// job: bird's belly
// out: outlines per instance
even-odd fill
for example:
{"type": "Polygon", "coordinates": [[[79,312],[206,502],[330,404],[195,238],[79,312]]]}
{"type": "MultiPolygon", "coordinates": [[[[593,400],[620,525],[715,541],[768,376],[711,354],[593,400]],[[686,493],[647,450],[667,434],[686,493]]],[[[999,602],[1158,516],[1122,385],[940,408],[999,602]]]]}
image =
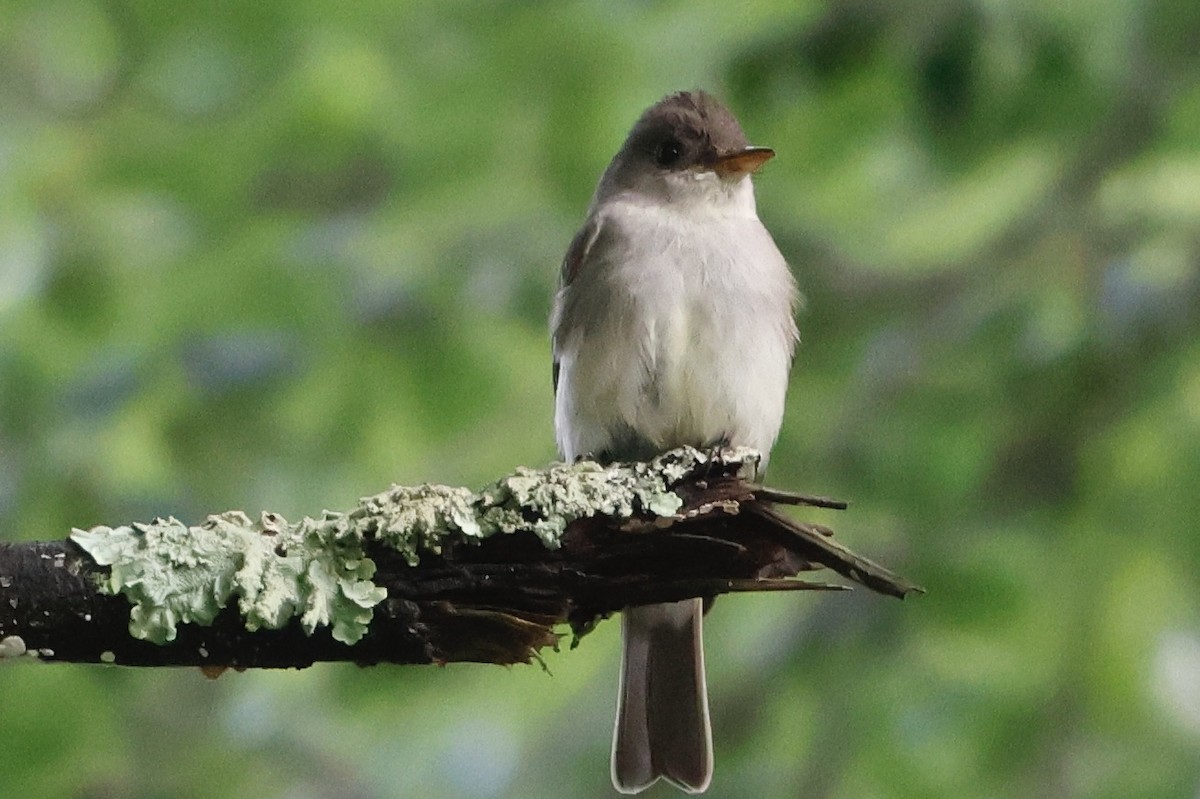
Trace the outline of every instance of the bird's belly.
{"type": "Polygon", "coordinates": [[[736,415],[737,399],[722,355],[711,315],[689,308],[675,308],[656,324],[652,366],[645,378],[644,390],[639,394],[635,428],[662,448],[685,445],[704,446],[732,435],[736,415]]]}
{"type": "MultiPolygon", "coordinates": [[[[579,279],[596,281],[589,288],[602,310],[573,336],[560,342],[560,390],[556,408],[560,445],[566,457],[606,453],[617,458],[640,458],[681,445],[704,447],[722,441],[767,452],[775,441],[782,417],[794,332],[789,320],[793,285],[786,266],[767,237],[765,257],[746,262],[744,223],[715,219],[711,225],[675,230],[655,217],[658,235],[626,238],[627,249],[601,270],[579,279]]],[[[766,235],[754,221],[758,236],[766,235]]]]}
{"type": "Polygon", "coordinates": [[[757,304],[746,286],[727,280],[718,286],[698,272],[689,274],[677,294],[656,304],[656,310],[646,316],[645,329],[649,341],[641,375],[630,375],[641,383],[625,397],[627,410],[622,414],[636,433],[660,450],[683,445],[703,447],[720,441],[767,450],[773,444],[781,416],[789,363],[788,342],[760,315],[753,312],[757,304]]]}

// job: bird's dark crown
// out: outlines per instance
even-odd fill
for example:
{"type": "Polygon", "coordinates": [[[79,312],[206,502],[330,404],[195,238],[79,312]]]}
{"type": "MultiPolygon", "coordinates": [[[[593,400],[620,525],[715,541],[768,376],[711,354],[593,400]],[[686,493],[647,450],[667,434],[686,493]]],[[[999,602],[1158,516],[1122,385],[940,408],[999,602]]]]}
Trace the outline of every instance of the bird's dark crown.
{"type": "Polygon", "coordinates": [[[718,156],[744,149],[748,146],[748,140],[736,118],[717,99],[705,92],[697,90],[671,94],[645,111],[631,131],[623,149],[652,163],[663,170],[679,171],[710,163],[718,156]]]}

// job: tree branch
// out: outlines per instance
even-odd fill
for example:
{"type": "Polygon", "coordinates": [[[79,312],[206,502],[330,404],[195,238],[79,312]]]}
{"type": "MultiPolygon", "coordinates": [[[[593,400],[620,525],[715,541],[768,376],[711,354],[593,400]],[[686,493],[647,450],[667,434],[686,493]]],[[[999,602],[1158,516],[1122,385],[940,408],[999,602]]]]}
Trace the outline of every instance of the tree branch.
{"type": "Polygon", "coordinates": [[[303,667],[317,661],[350,661],[358,663],[530,662],[543,647],[558,645],[564,624],[579,638],[600,620],[624,607],[743,591],[838,590],[846,586],[797,579],[823,567],[879,592],[901,597],[919,588],[836,543],[827,528],[790,519],[778,509],[782,503],[844,509],[844,503],[755,486],[737,475],[758,456],[748,449],[705,453],[685,447],[646,463],[556,465],[541,471],[521,469],[478,492],[440,486],[398,487],[362,501],[356,509],[289,524],[276,514],[264,513],[257,522],[238,511],[217,515],[192,528],[173,519],[73,533],[67,541],[0,544],[0,657],[30,654],[45,660],[212,667],[303,667]]]}

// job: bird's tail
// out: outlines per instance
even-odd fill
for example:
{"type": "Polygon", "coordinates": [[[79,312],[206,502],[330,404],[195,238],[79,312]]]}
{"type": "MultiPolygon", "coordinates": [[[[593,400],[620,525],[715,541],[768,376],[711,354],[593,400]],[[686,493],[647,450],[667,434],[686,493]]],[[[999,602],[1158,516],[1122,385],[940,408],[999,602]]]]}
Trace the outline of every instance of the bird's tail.
{"type": "Polygon", "coordinates": [[[712,747],[702,645],[702,599],[630,608],[623,612],[623,659],[612,758],[612,784],[622,793],[637,793],[662,777],[690,793],[700,793],[708,787],[712,774],[712,747]]]}

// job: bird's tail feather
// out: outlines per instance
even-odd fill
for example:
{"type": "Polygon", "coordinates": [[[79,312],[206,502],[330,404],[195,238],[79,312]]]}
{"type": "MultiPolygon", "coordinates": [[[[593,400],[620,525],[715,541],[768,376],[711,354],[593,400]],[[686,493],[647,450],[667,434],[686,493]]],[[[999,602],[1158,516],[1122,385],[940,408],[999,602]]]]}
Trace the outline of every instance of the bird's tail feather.
{"type": "Polygon", "coordinates": [[[637,793],[662,777],[691,794],[706,790],[712,775],[712,747],[702,645],[702,599],[690,600],[626,609],[623,614],[623,659],[612,761],[612,777],[615,788],[622,793],[637,793]]]}

